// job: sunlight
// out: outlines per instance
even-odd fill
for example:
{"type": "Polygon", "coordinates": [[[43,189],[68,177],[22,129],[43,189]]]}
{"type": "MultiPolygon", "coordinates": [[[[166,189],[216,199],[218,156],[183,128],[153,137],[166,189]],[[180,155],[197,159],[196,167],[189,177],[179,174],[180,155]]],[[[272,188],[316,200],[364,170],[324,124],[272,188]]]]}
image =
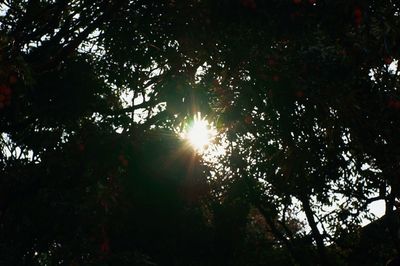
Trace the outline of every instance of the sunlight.
{"type": "Polygon", "coordinates": [[[212,143],[214,138],[216,134],[216,131],[212,124],[204,118],[201,117],[201,113],[197,113],[192,122],[188,125],[187,129],[182,132],[181,136],[188,141],[191,146],[197,151],[201,153],[205,151],[210,144],[212,143]]]}
{"type": "Polygon", "coordinates": [[[198,121],[195,121],[194,123],[187,134],[187,137],[189,141],[195,148],[200,150],[204,148],[204,146],[208,145],[210,141],[209,134],[209,132],[206,121],[202,120],[198,121]]]}

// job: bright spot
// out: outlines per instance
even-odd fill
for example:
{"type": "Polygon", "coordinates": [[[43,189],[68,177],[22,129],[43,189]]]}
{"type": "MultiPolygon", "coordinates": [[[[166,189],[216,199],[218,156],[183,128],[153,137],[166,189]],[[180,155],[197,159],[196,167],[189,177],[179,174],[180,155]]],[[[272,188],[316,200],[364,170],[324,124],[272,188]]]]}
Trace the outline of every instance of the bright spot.
{"type": "Polygon", "coordinates": [[[187,129],[183,132],[181,136],[188,141],[195,150],[199,152],[204,152],[207,147],[211,144],[216,134],[216,130],[212,126],[206,119],[202,118],[199,112],[194,118],[192,122],[188,125],[187,129]]]}
{"type": "Polygon", "coordinates": [[[187,138],[192,145],[197,149],[202,149],[208,144],[210,140],[207,125],[205,121],[196,121],[193,125],[189,130],[187,134],[187,138]]]}

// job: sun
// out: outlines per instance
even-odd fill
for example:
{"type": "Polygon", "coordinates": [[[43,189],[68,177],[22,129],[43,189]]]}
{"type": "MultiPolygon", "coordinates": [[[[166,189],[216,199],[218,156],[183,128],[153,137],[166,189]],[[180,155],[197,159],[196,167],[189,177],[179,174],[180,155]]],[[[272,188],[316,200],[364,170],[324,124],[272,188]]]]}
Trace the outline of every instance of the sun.
{"type": "Polygon", "coordinates": [[[187,133],[187,139],[194,148],[198,150],[201,150],[210,143],[210,136],[208,127],[206,121],[202,120],[197,120],[199,121],[194,121],[192,126],[189,129],[187,133]]]}
{"type": "Polygon", "coordinates": [[[201,117],[201,113],[197,113],[192,121],[188,124],[187,129],[183,132],[182,137],[187,140],[190,145],[198,152],[204,152],[207,148],[213,141],[216,134],[216,130],[209,121],[201,117]]]}

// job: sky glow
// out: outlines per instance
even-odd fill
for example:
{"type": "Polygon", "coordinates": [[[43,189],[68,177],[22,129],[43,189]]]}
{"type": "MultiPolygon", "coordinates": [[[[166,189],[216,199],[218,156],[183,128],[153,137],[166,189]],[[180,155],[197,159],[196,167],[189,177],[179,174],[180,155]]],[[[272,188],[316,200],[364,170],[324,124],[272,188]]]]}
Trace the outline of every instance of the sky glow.
{"type": "Polygon", "coordinates": [[[204,118],[201,117],[201,113],[197,113],[194,117],[192,121],[188,124],[187,129],[182,132],[181,136],[188,141],[189,144],[198,152],[203,153],[212,142],[216,134],[216,131],[212,124],[204,118]]]}

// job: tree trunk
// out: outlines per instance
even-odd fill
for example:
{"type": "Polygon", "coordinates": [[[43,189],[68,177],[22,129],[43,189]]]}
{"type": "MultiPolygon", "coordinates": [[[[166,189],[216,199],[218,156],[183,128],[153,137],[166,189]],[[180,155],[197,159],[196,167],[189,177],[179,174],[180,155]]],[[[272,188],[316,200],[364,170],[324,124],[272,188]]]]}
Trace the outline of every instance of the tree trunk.
{"type": "Polygon", "coordinates": [[[330,265],[330,263],[327,257],[326,250],[323,240],[323,238],[318,229],[317,224],[314,218],[314,214],[311,208],[310,204],[309,199],[307,196],[301,195],[299,198],[302,203],[304,212],[305,212],[308,223],[311,229],[312,236],[316,242],[319,260],[319,264],[322,265],[330,265]]]}

